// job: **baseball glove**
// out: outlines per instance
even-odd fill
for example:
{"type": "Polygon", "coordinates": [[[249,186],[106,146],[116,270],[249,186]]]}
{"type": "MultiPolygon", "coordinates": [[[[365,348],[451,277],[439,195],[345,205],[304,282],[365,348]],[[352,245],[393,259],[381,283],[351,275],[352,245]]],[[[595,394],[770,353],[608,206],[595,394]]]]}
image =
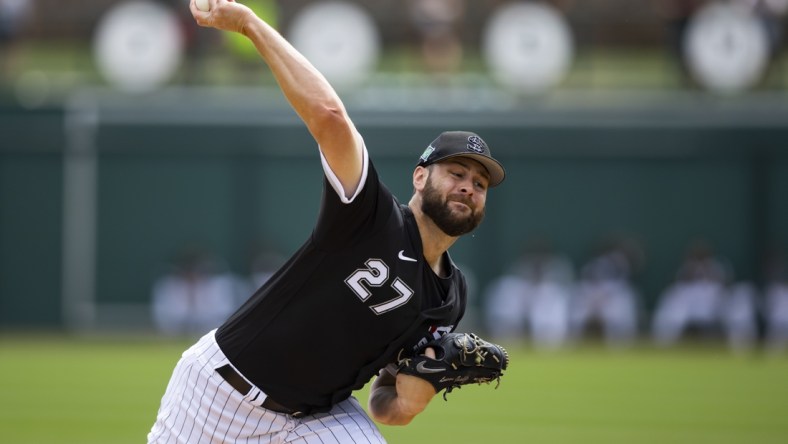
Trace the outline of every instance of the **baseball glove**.
{"type": "Polygon", "coordinates": [[[500,385],[500,378],[507,367],[509,358],[506,351],[503,347],[485,341],[473,333],[449,333],[436,340],[431,341],[420,348],[414,356],[399,359],[398,366],[398,372],[421,378],[431,383],[437,392],[444,390],[443,398],[455,388],[460,388],[462,385],[488,383],[495,381],[500,385]],[[437,355],[435,359],[422,355],[427,347],[432,347],[437,355]]]}

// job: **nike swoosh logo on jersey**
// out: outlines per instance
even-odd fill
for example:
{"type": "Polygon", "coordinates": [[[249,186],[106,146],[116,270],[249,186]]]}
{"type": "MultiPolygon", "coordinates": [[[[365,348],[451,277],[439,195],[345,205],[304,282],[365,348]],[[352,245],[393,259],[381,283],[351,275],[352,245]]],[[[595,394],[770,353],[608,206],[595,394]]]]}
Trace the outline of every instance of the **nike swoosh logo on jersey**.
{"type": "Polygon", "coordinates": [[[425,366],[425,361],[421,361],[423,362],[419,362],[416,366],[416,370],[420,373],[427,374],[444,372],[446,370],[443,368],[430,368],[425,366]]]}
{"type": "Polygon", "coordinates": [[[398,258],[405,261],[416,262],[417,262],[417,259],[409,257],[404,255],[404,250],[400,250],[398,254],[398,258]]]}

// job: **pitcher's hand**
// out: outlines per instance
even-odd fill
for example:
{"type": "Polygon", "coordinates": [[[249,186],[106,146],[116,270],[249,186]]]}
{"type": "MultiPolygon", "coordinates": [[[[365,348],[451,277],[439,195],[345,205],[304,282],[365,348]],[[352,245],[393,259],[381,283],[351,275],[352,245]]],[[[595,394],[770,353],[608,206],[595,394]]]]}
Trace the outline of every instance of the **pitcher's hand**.
{"type": "Polygon", "coordinates": [[[233,0],[208,0],[210,7],[209,11],[202,11],[198,9],[195,4],[195,0],[190,0],[190,10],[197,24],[204,27],[212,27],[220,30],[243,33],[245,27],[248,22],[256,17],[253,11],[246,6],[238,3],[233,0]]]}

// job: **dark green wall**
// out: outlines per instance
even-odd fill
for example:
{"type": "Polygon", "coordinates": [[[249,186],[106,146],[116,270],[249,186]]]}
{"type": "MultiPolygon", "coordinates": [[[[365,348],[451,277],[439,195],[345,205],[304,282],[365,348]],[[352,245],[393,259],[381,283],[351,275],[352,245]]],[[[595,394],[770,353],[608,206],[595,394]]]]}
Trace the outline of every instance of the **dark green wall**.
{"type": "MultiPolygon", "coordinates": [[[[788,249],[788,124],[788,113],[765,122],[728,113],[710,116],[700,107],[678,112],[623,111],[458,113],[405,113],[359,112],[354,116],[384,181],[405,202],[411,194],[410,176],[415,160],[429,141],[445,128],[478,130],[508,169],[507,181],[489,194],[487,220],[473,236],[462,238],[452,250],[455,260],[474,269],[481,286],[503,271],[526,243],[535,238],[545,238],[580,265],[600,242],[612,236],[628,236],[640,242],[646,259],[636,281],[650,303],[670,280],[690,241],[702,236],[731,261],[739,278],[759,279],[760,257],[771,243],[788,249]]],[[[310,232],[316,215],[322,182],[318,156],[309,134],[295,119],[280,117],[281,111],[262,110],[249,124],[220,122],[193,126],[166,119],[127,125],[116,120],[101,123],[95,139],[98,152],[96,296],[99,303],[146,303],[152,283],[181,245],[199,242],[226,259],[231,270],[245,274],[251,246],[263,242],[287,254],[295,250],[310,232]]],[[[23,111],[5,109],[0,118],[0,327],[12,328],[61,324],[62,191],[64,143],[62,110],[23,111]]]]}
{"type": "Polygon", "coordinates": [[[44,326],[59,325],[61,316],[60,295],[61,269],[62,167],[62,113],[58,110],[35,113],[22,113],[17,110],[0,110],[0,327],[7,325],[22,326],[44,326]]]}

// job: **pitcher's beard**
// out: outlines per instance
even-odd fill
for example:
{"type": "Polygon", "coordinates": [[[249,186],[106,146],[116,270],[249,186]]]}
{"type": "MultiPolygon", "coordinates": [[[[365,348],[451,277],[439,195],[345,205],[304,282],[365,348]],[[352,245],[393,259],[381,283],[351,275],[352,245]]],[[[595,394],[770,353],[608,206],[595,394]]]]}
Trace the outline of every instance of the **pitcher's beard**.
{"type": "Polygon", "coordinates": [[[450,210],[448,198],[444,200],[436,188],[432,187],[431,178],[428,178],[423,191],[421,209],[424,214],[431,218],[436,225],[445,233],[450,236],[457,237],[468,233],[475,229],[481,222],[484,217],[484,210],[476,211],[470,203],[467,203],[472,210],[470,214],[466,216],[456,215],[450,210]]]}

